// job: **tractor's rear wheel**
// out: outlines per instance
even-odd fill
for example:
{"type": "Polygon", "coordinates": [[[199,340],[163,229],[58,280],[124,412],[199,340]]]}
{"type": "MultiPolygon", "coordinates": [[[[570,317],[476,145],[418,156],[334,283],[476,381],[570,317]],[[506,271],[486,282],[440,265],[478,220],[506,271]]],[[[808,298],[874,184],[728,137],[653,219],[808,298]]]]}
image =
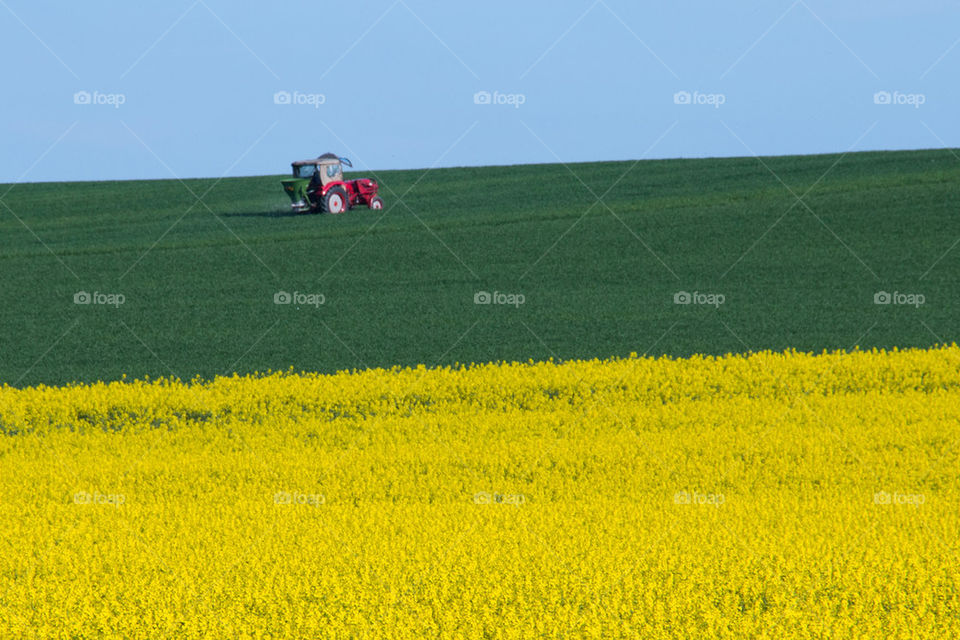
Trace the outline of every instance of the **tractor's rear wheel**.
{"type": "Polygon", "coordinates": [[[370,200],[368,205],[370,210],[382,210],[384,207],[384,202],[382,198],[377,195],[370,200]]]}
{"type": "Polygon", "coordinates": [[[333,214],[338,214],[342,213],[348,209],[348,197],[346,191],[341,187],[337,186],[331,188],[323,198],[321,202],[321,211],[333,214]]]}

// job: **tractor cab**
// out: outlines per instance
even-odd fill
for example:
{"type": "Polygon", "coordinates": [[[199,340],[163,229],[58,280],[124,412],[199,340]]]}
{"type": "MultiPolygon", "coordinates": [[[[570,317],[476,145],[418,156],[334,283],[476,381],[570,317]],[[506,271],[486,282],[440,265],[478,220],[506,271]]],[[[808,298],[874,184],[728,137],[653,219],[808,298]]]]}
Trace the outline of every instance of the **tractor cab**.
{"type": "Polygon", "coordinates": [[[284,188],[291,200],[291,209],[296,212],[324,212],[338,214],[358,205],[365,205],[372,209],[383,209],[383,200],[377,195],[378,185],[374,180],[368,179],[344,180],[343,165],[352,168],[350,160],[331,153],[326,153],[314,159],[292,162],[292,177],[281,181],[284,188]]]}
{"type": "Polygon", "coordinates": [[[332,182],[343,182],[343,163],[352,168],[352,165],[348,159],[339,157],[331,153],[327,153],[315,159],[292,162],[294,179],[310,179],[313,186],[324,187],[332,182]]]}

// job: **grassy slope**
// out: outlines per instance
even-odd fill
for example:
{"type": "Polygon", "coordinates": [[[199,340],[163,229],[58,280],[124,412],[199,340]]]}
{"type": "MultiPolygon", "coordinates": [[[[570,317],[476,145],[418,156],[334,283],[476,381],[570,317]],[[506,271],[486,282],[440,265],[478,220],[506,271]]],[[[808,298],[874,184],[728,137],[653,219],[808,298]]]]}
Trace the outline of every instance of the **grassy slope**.
{"type": "Polygon", "coordinates": [[[946,253],[960,236],[957,189],[960,163],[949,150],[932,151],[770,158],[763,160],[786,187],[757,159],[681,160],[538,166],[385,172],[379,176],[388,207],[384,218],[363,209],[341,216],[290,216],[276,177],[211,180],[16,185],[0,203],[0,381],[18,385],[150,375],[200,376],[290,367],[323,371],[381,365],[624,355],[632,351],[681,355],[795,347],[801,349],[928,345],[957,339],[960,247],[946,253]],[[272,304],[276,290],[324,293],[327,303],[318,309],[272,304]],[[727,302],[719,308],[673,305],[673,294],[680,290],[723,293],[727,302]],[[924,293],[927,303],[919,308],[874,306],[877,290],[924,293]],[[527,302],[520,308],[473,305],[475,291],[522,292],[527,302]],[[122,292],[127,302],[120,308],[73,305],[75,291],[122,292]],[[213,214],[197,202],[186,187],[202,195],[213,214]],[[798,203],[787,187],[804,198],[813,213],[798,203]],[[606,208],[589,192],[605,195],[606,208]]]}

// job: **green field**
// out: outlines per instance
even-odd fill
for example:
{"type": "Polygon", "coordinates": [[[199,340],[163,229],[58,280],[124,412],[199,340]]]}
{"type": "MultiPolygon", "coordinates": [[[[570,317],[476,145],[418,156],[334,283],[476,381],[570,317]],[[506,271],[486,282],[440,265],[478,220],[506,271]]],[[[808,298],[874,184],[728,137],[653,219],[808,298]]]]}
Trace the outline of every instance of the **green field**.
{"type": "Polygon", "coordinates": [[[382,214],[358,209],[343,215],[290,215],[277,176],[177,181],[18,184],[0,186],[0,304],[0,382],[21,386],[148,376],[208,377],[226,373],[289,368],[323,371],[380,366],[625,355],[631,352],[680,355],[791,348],[806,350],[884,346],[925,346],[956,340],[960,317],[960,208],[960,158],[951,150],[792,157],[685,160],[377,172],[388,209],[382,214]],[[321,306],[274,304],[277,291],[324,295],[321,306]],[[523,295],[521,306],[474,304],[477,291],[523,295]],[[122,306],[74,304],[76,292],[123,295],[122,306]],[[877,291],[923,295],[923,304],[873,304],[877,291]],[[673,303],[679,291],[723,295],[722,305],[673,303]]]}

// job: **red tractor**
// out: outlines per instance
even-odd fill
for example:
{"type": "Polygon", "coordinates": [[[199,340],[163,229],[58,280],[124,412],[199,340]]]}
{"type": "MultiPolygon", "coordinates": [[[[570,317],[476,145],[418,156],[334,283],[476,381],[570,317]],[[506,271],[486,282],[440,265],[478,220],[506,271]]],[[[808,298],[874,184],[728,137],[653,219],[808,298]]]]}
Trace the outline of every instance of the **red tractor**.
{"type": "Polygon", "coordinates": [[[383,199],[377,195],[379,186],[377,182],[367,178],[344,180],[342,164],[352,168],[351,162],[346,158],[341,158],[331,153],[326,153],[315,159],[292,162],[293,178],[282,180],[283,187],[292,201],[291,209],[296,212],[325,212],[338,215],[351,208],[362,205],[375,210],[383,209],[384,205],[383,199]]]}

